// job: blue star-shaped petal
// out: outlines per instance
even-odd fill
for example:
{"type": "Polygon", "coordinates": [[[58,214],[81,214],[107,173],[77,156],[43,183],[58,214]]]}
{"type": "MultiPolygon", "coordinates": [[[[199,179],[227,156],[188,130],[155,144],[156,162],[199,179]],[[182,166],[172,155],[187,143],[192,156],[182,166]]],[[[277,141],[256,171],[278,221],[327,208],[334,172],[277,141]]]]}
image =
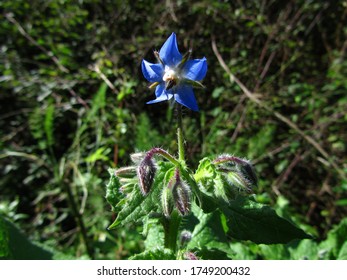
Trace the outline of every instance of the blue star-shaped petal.
{"type": "Polygon", "coordinates": [[[142,60],[142,71],[145,78],[153,84],[149,88],[156,87],[155,94],[157,98],[146,103],[151,104],[156,103],[174,98],[176,102],[194,111],[198,111],[198,105],[197,105],[193,90],[193,86],[202,86],[200,82],[205,76],[207,71],[207,63],[206,58],[189,60],[189,54],[182,56],[178,49],[176,37],[176,33],[172,33],[170,37],[166,41],[159,52],[154,52],[159,62],[155,64],[142,60]]]}

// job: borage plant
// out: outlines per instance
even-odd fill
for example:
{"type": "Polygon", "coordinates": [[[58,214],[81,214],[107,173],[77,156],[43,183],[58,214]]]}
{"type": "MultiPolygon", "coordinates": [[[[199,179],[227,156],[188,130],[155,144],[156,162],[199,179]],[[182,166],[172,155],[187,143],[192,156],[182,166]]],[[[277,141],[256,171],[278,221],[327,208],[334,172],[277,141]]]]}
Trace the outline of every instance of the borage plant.
{"type": "Polygon", "coordinates": [[[154,53],[158,63],[153,64],[142,60],[142,71],[145,78],[151,83],[150,88],[155,88],[156,99],[147,103],[151,104],[167,100],[174,100],[178,115],[177,137],[178,147],[178,158],[161,148],[153,148],[146,152],[131,155],[133,166],[110,170],[111,177],[107,187],[106,198],[118,216],[108,229],[113,229],[131,223],[142,222],[144,235],[146,236],[145,251],[131,258],[135,259],[218,259],[233,258],[229,243],[235,240],[246,240],[265,244],[286,243],[294,239],[310,238],[307,234],[287,220],[277,215],[274,210],[255,201],[251,191],[257,186],[257,177],[250,161],[228,154],[223,154],[215,158],[203,158],[194,174],[186,164],[182,128],[181,105],[198,112],[193,87],[203,87],[201,80],[205,77],[207,70],[207,59],[190,59],[191,51],[182,56],[178,49],[176,36],[173,32],[159,51],[154,53]]]}

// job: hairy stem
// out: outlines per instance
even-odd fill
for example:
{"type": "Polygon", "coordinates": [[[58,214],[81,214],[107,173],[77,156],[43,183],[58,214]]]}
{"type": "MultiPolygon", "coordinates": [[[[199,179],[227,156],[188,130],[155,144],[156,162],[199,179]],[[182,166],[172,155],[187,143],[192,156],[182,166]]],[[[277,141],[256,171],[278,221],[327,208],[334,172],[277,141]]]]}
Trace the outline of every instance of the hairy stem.
{"type": "MultiPolygon", "coordinates": [[[[175,253],[177,248],[177,243],[179,228],[182,218],[176,210],[171,213],[171,216],[168,218],[164,218],[162,223],[164,228],[164,233],[165,235],[164,240],[165,248],[171,249],[175,253]]],[[[182,124],[182,116],[181,105],[177,103],[177,132],[178,150],[179,162],[177,166],[184,170],[185,162],[185,157],[184,142],[182,124]]]]}
{"type": "Polygon", "coordinates": [[[163,223],[165,237],[164,238],[164,242],[165,248],[171,249],[174,253],[176,251],[177,247],[177,241],[179,228],[181,220],[181,216],[179,215],[177,211],[173,211],[170,217],[171,218],[164,218],[163,223]]]}
{"type": "Polygon", "coordinates": [[[151,158],[154,154],[158,154],[162,156],[168,160],[172,163],[177,166],[179,165],[179,161],[174,157],[166,151],[160,148],[153,148],[147,152],[147,156],[151,158]]]}

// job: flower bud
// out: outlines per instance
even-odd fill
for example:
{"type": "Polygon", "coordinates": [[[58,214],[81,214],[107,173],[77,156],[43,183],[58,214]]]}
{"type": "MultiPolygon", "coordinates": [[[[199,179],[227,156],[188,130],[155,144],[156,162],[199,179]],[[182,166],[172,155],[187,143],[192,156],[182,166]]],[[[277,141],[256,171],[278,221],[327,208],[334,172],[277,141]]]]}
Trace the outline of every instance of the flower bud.
{"type": "Polygon", "coordinates": [[[249,183],[250,187],[257,187],[257,176],[255,172],[255,170],[252,164],[248,161],[244,161],[244,163],[240,165],[238,165],[238,168],[240,172],[243,176],[249,183]]]}
{"type": "Polygon", "coordinates": [[[145,158],[146,154],[147,153],[142,152],[138,152],[138,153],[131,154],[130,157],[133,163],[137,165],[138,164],[145,158]]]}
{"type": "Polygon", "coordinates": [[[137,174],[139,181],[139,186],[141,191],[144,196],[148,194],[153,183],[156,171],[156,168],[154,162],[150,156],[146,156],[141,162],[138,167],[137,170],[137,174]]]}
{"type": "Polygon", "coordinates": [[[232,185],[240,189],[247,190],[245,191],[250,192],[252,188],[257,186],[257,177],[253,166],[250,161],[233,156],[229,155],[222,155],[217,158],[214,161],[215,164],[218,165],[218,170],[225,173],[225,177],[230,185],[232,185]]]}
{"type": "Polygon", "coordinates": [[[190,240],[191,240],[192,236],[191,232],[186,230],[184,230],[183,232],[182,230],[180,237],[180,241],[181,247],[185,247],[190,240]]]}
{"type": "MultiPolygon", "coordinates": [[[[227,179],[228,184],[239,190],[245,190],[248,192],[252,191],[251,190],[249,181],[245,178],[244,179],[243,175],[238,172],[232,171],[231,171],[225,174],[226,181],[227,179]]],[[[233,196],[232,193],[234,192],[231,192],[231,197],[233,196]]],[[[230,191],[232,191],[231,189],[230,191]]]]}
{"type": "Polygon", "coordinates": [[[176,180],[175,186],[174,184],[172,192],[173,192],[173,198],[177,209],[182,216],[183,216],[189,213],[190,209],[190,189],[188,185],[187,185],[183,182],[179,179],[180,180],[176,180]]]}
{"type": "Polygon", "coordinates": [[[161,201],[163,212],[166,218],[169,218],[172,212],[173,208],[173,199],[172,188],[171,188],[168,186],[164,188],[161,195],[161,201]]]}
{"type": "Polygon", "coordinates": [[[128,166],[130,167],[126,167],[120,168],[114,171],[115,176],[119,177],[120,178],[133,178],[136,174],[136,168],[133,166],[128,166]]]}
{"type": "Polygon", "coordinates": [[[198,260],[198,257],[192,252],[188,252],[190,251],[186,252],[185,252],[184,256],[186,260],[198,260]]]}
{"type": "Polygon", "coordinates": [[[123,184],[119,189],[119,190],[123,195],[127,195],[132,192],[134,187],[134,183],[125,183],[127,184],[123,184]]]}

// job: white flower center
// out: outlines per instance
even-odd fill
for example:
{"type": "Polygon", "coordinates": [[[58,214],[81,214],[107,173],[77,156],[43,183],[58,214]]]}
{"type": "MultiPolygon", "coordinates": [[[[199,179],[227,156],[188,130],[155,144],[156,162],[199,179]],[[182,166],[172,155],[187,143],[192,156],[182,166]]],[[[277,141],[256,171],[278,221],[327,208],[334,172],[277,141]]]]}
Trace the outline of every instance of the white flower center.
{"type": "Polygon", "coordinates": [[[178,79],[178,76],[176,72],[172,69],[166,66],[165,69],[163,79],[164,82],[170,81],[178,79]]]}

